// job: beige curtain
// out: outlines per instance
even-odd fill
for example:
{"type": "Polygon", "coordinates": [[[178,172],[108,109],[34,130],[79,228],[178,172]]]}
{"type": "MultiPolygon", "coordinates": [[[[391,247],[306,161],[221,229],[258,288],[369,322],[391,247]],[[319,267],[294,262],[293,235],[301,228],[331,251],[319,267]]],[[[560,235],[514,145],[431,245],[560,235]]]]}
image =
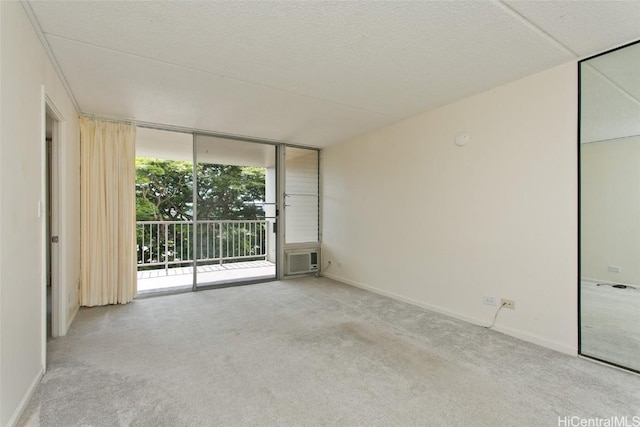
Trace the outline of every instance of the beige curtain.
{"type": "Polygon", "coordinates": [[[80,117],[81,162],[81,306],[92,306],[130,302],[137,294],[136,272],[135,187],[135,144],[136,126],[80,117]]]}

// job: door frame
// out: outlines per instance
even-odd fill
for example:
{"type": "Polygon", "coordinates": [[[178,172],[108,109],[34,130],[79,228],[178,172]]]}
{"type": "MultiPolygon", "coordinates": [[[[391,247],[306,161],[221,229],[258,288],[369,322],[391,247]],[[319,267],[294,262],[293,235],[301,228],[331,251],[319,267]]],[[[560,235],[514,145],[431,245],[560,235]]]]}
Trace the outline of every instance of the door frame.
{"type": "Polygon", "coordinates": [[[61,297],[60,280],[60,249],[58,243],[52,243],[50,236],[58,235],[60,228],[60,147],[62,140],[62,129],[63,117],[54,103],[47,95],[43,85],[42,91],[41,154],[41,199],[38,203],[38,214],[41,220],[42,234],[41,268],[42,292],[41,306],[42,320],[42,361],[43,367],[46,373],[47,325],[47,290],[49,267],[51,271],[51,286],[52,290],[51,311],[51,337],[60,336],[64,327],[61,315],[64,311],[64,302],[61,297]],[[46,126],[47,116],[52,120],[51,149],[51,157],[48,156],[47,130],[46,126]],[[51,262],[50,267],[48,261],[50,256],[51,262]],[[47,216],[51,215],[50,222],[47,216]]]}
{"type": "MultiPolygon", "coordinates": [[[[209,131],[200,129],[133,121],[127,121],[136,125],[141,128],[187,134],[192,136],[192,146],[191,161],[193,166],[192,175],[194,184],[192,200],[197,200],[197,167],[198,163],[196,141],[197,137],[210,137],[273,146],[276,152],[276,183],[277,231],[275,235],[276,268],[275,278],[228,282],[216,284],[202,284],[198,286],[197,280],[196,259],[191,265],[193,269],[191,285],[186,285],[180,288],[173,288],[161,289],[148,294],[142,294],[137,297],[142,298],[150,296],[189,292],[217,288],[246,285],[284,279],[287,278],[285,266],[286,260],[285,227],[286,217],[285,200],[286,174],[285,153],[287,148],[296,148],[318,151],[318,192],[319,196],[318,207],[318,241],[316,242],[292,245],[299,249],[320,249],[322,238],[322,204],[321,189],[322,183],[321,158],[322,148],[273,140],[261,139],[209,131]]],[[[196,226],[198,219],[198,210],[197,203],[194,203],[193,219],[192,244],[197,244],[196,226]]],[[[104,119],[113,120],[109,116],[104,119]]],[[[320,274],[321,268],[318,272],[313,274],[320,274]]]]}
{"type": "Polygon", "coordinates": [[[199,161],[197,153],[198,151],[198,138],[209,137],[237,141],[241,143],[258,144],[272,147],[274,151],[275,161],[275,184],[276,200],[275,211],[277,232],[275,233],[276,245],[276,250],[275,273],[273,277],[265,278],[249,278],[242,280],[218,283],[198,283],[197,270],[198,262],[195,247],[193,251],[193,278],[191,291],[196,291],[219,288],[248,285],[267,282],[275,280],[281,280],[283,276],[283,238],[283,229],[281,224],[284,224],[283,219],[283,178],[284,174],[283,169],[284,144],[278,143],[225,136],[212,135],[207,133],[192,132],[192,166],[193,192],[192,196],[193,208],[193,219],[192,242],[194,246],[198,245],[197,225],[198,223],[198,185],[197,166],[199,161]]]}

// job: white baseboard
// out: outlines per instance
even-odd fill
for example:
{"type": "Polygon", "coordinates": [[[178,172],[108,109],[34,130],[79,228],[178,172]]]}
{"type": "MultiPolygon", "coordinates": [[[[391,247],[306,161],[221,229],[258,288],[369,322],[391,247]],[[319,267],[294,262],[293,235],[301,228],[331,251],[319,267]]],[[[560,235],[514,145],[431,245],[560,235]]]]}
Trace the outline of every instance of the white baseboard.
{"type": "MultiPolygon", "coordinates": [[[[489,326],[487,321],[453,311],[449,309],[427,303],[407,297],[348,279],[329,273],[324,273],[323,276],[337,281],[363,289],[429,310],[479,326],[489,326]]],[[[494,326],[493,330],[497,331],[516,338],[569,355],[578,357],[577,349],[536,336],[523,331],[501,326],[494,326]]]]}
{"type": "Polygon", "coordinates": [[[20,418],[23,414],[35,391],[41,380],[44,374],[44,366],[40,370],[30,385],[27,391],[23,397],[20,401],[16,409],[11,417],[8,422],[7,426],[12,427],[16,425],[20,418]]]}
{"type": "Polygon", "coordinates": [[[65,333],[60,335],[62,336],[66,335],[74,320],[79,311],[80,305],[79,307],[79,303],[75,308],[74,310],[67,320],[67,323],[64,332],[65,333]]]}

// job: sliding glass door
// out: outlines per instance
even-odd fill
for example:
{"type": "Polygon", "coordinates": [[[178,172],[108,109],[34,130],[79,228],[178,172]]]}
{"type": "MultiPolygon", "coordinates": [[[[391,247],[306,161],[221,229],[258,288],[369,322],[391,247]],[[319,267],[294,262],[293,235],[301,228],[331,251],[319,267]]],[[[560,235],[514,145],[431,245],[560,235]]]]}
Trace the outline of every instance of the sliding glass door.
{"type": "Polygon", "coordinates": [[[241,140],[140,128],[137,135],[136,184],[138,256],[138,289],[140,293],[187,289],[262,281],[294,274],[313,273],[319,269],[319,154],[317,150],[251,142],[241,140]]]}
{"type": "Polygon", "coordinates": [[[194,194],[196,217],[194,235],[196,260],[195,265],[195,287],[222,285],[233,283],[272,279],[276,278],[276,245],[271,218],[267,218],[266,207],[275,191],[276,146],[200,135],[195,137],[195,189],[194,194]]]}
{"type": "Polygon", "coordinates": [[[145,293],[193,288],[193,138],[192,134],[138,128],[136,139],[136,223],[137,245],[137,284],[139,293],[145,293]]]}

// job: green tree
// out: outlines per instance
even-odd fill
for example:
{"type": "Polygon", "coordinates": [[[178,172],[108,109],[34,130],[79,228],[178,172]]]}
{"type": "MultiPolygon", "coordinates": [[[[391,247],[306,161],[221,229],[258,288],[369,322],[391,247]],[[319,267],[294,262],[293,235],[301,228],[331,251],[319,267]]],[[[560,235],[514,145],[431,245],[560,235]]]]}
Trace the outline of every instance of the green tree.
{"type": "MultiPolygon", "coordinates": [[[[258,260],[265,255],[259,254],[266,245],[264,224],[242,223],[237,224],[206,222],[198,224],[196,230],[200,244],[195,247],[191,244],[193,236],[193,181],[193,170],[190,162],[142,158],[136,158],[136,204],[138,221],[179,221],[175,223],[158,223],[140,224],[137,228],[139,264],[153,263],[157,265],[140,267],[144,269],[158,268],[164,259],[174,263],[184,260],[187,265],[194,257],[205,262],[217,262],[221,257],[232,263],[235,259],[247,260],[247,256],[255,255],[258,260]]],[[[197,179],[197,211],[199,220],[260,220],[265,218],[261,203],[265,200],[265,168],[200,163],[196,165],[197,179]]]]}
{"type": "MultiPolygon", "coordinates": [[[[264,214],[261,204],[265,199],[265,168],[229,165],[204,164],[200,163],[197,167],[197,198],[199,219],[235,220],[242,219],[264,219],[264,214]]],[[[136,196],[137,220],[142,221],[159,220],[189,221],[193,219],[193,179],[192,164],[188,162],[145,158],[136,158],[136,196]]]]}
{"type": "Polygon", "coordinates": [[[142,158],[136,158],[136,198],[137,220],[142,221],[157,220],[180,220],[189,221],[193,216],[192,206],[193,188],[192,168],[189,162],[142,158]]]}
{"type": "Polygon", "coordinates": [[[198,183],[197,187],[198,219],[232,219],[236,220],[243,219],[251,220],[264,218],[264,213],[259,202],[265,202],[265,193],[264,168],[250,167],[244,167],[229,165],[199,164],[197,169],[198,183]]]}

